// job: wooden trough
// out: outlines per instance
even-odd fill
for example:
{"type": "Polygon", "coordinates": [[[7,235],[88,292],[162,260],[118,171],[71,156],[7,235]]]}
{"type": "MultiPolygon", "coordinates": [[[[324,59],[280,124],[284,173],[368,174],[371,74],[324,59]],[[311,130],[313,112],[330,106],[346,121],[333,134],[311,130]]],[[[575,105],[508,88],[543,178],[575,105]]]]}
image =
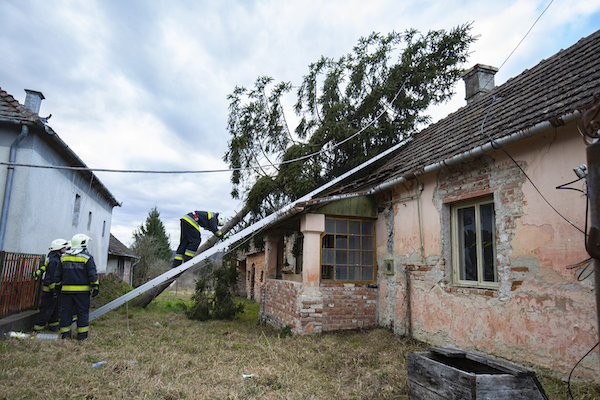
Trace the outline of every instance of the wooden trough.
{"type": "Polygon", "coordinates": [[[544,400],[548,399],[536,376],[534,371],[509,362],[454,348],[430,348],[428,352],[410,353],[407,358],[408,380],[410,399],[417,400],[444,400],[448,399],[459,400],[475,399],[502,400],[544,400]]]}

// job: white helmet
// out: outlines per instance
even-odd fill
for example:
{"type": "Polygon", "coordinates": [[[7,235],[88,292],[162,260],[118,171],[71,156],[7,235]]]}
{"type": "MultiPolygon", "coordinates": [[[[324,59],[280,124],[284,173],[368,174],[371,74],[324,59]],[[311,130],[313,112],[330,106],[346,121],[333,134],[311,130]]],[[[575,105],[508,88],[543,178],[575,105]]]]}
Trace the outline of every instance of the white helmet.
{"type": "Polygon", "coordinates": [[[217,220],[218,226],[222,226],[225,225],[226,221],[226,217],[219,213],[217,216],[217,220]]]}
{"type": "Polygon", "coordinates": [[[87,248],[88,244],[91,239],[90,237],[84,234],[79,233],[74,235],[71,240],[71,247],[74,249],[79,248],[83,248],[83,249],[87,248]]]}
{"type": "Polygon", "coordinates": [[[50,246],[49,249],[51,251],[62,250],[60,249],[65,248],[69,247],[69,243],[64,239],[59,238],[52,241],[50,246]]]}

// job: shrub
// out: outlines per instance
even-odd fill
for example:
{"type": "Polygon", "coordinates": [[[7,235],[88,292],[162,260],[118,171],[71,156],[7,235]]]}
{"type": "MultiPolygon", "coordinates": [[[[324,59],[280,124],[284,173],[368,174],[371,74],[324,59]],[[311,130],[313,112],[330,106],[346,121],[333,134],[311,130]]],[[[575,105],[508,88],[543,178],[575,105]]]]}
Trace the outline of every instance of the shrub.
{"type": "Polygon", "coordinates": [[[191,319],[204,321],[210,319],[232,319],[244,311],[244,305],[235,303],[231,290],[237,281],[238,276],[238,272],[235,265],[224,265],[219,268],[213,269],[212,267],[207,269],[213,271],[203,277],[199,278],[196,282],[195,294],[191,297],[195,304],[188,308],[186,315],[191,319]]]}
{"type": "Polygon", "coordinates": [[[91,308],[98,308],[123,295],[133,289],[131,286],[122,280],[115,273],[108,273],[100,283],[99,293],[98,296],[91,298],[91,308]]]}

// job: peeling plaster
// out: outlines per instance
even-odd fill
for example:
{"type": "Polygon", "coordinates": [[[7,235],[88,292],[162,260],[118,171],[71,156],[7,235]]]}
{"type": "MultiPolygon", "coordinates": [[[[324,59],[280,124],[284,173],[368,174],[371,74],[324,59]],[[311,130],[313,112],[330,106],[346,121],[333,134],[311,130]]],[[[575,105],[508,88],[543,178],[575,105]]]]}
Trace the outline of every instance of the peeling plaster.
{"type": "MultiPolygon", "coordinates": [[[[532,360],[539,365],[567,372],[591,343],[595,343],[597,333],[589,284],[573,282],[573,276],[563,268],[566,264],[556,267],[557,260],[572,260],[578,253],[568,254],[568,250],[577,247],[570,241],[575,235],[571,226],[545,218],[548,213],[536,192],[532,194],[523,174],[510,160],[497,152],[494,157],[486,156],[464,164],[442,169],[433,180],[429,177],[421,198],[424,207],[433,204],[439,223],[423,223],[423,236],[429,244],[439,246],[439,252],[428,253],[424,260],[413,245],[416,234],[410,224],[413,210],[407,201],[406,207],[396,206],[393,214],[389,208],[380,214],[380,222],[385,222],[387,237],[378,249],[378,259],[393,259],[396,266],[396,279],[380,274],[379,321],[392,326],[396,334],[411,334],[415,338],[437,346],[452,346],[481,351],[520,362],[532,360]],[[452,284],[452,258],[450,220],[450,204],[447,199],[458,199],[471,193],[490,193],[494,200],[497,236],[496,241],[498,277],[498,289],[459,288],[452,284]],[[526,210],[535,210],[534,217],[524,218],[526,210]]],[[[588,360],[581,363],[579,373],[589,376],[598,376],[598,356],[594,354],[595,365],[588,360]]],[[[517,161],[525,169],[532,159],[529,155],[536,144],[529,143],[517,161]]],[[[538,157],[553,157],[553,152],[544,147],[546,154],[538,157]]],[[[397,187],[396,196],[406,191],[406,187],[397,187]]],[[[424,210],[423,214],[430,218],[436,214],[424,210]]],[[[562,142],[558,141],[549,146],[559,146],[562,142]]]]}
{"type": "Polygon", "coordinates": [[[387,249],[388,253],[393,253],[394,239],[394,221],[395,217],[393,209],[393,205],[390,205],[387,210],[386,213],[387,238],[387,249]]]}

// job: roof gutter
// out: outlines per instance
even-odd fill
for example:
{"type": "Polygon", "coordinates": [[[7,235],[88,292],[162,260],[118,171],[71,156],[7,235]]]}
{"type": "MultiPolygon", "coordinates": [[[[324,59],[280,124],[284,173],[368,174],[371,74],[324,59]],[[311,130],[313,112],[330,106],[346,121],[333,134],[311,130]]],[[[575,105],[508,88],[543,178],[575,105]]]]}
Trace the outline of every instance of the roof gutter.
{"type": "MultiPolygon", "coordinates": [[[[371,195],[390,188],[396,185],[426,174],[434,172],[445,166],[456,164],[470,159],[475,158],[500,147],[505,146],[526,138],[534,136],[556,126],[548,121],[543,121],[530,128],[519,131],[515,133],[496,140],[487,143],[454,156],[448,159],[444,160],[425,166],[422,170],[406,174],[370,188],[362,191],[331,196],[303,201],[295,202],[296,207],[301,208],[314,205],[327,203],[338,200],[371,195]]],[[[560,118],[565,123],[570,122],[580,117],[580,111],[575,111],[560,118]]]]}
{"type": "MultiPolygon", "coordinates": [[[[9,208],[14,177],[14,166],[8,166],[7,173],[7,179],[5,185],[4,195],[1,214],[0,217],[0,250],[4,250],[4,242],[6,230],[9,208]]],[[[29,128],[26,124],[22,124],[20,133],[11,145],[10,149],[9,162],[14,163],[16,159],[17,149],[19,145],[27,136],[29,132],[29,128]]]]}

